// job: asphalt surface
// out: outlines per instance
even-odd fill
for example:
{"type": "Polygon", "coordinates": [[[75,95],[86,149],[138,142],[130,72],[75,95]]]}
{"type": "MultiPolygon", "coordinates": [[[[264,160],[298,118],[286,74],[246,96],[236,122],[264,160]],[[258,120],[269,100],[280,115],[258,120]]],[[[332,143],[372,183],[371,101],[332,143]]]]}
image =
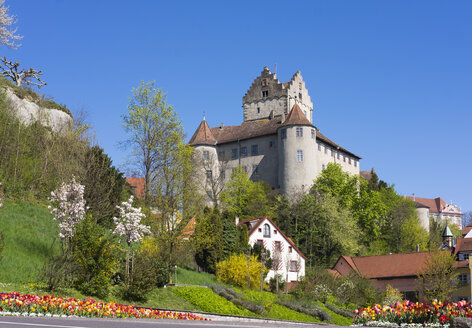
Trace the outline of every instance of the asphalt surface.
{"type": "Polygon", "coordinates": [[[0,318],[0,328],[32,328],[36,327],[41,328],[93,328],[97,327],[114,328],[125,328],[129,327],[146,328],[156,327],[163,328],[186,328],[190,327],[205,328],[255,328],[272,327],[297,328],[310,327],[329,328],[340,327],[335,325],[316,324],[306,323],[295,323],[279,321],[260,320],[240,321],[226,321],[222,318],[216,318],[212,321],[173,320],[165,319],[112,319],[90,318],[61,318],[29,317],[13,317],[5,316],[0,318]]]}

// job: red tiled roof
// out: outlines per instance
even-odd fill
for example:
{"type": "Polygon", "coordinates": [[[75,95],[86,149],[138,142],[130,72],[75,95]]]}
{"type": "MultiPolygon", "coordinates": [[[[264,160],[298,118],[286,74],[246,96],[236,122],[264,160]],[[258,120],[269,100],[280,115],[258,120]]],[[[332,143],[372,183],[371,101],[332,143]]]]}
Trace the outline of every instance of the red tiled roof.
{"type": "Polygon", "coordinates": [[[456,244],[454,254],[458,254],[460,252],[468,251],[472,251],[472,238],[458,238],[456,244]]]}
{"type": "Polygon", "coordinates": [[[462,236],[468,235],[466,234],[470,232],[471,229],[472,231],[472,227],[468,226],[467,226],[463,228],[462,229],[462,236]]]}
{"type": "Polygon", "coordinates": [[[192,236],[195,231],[196,220],[196,216],[194,216],[187,224],[184,228],[181,234],[181,237],[185,238],[183,239],[188,239],[192,236]]]}
{"type": "Polygon", "coordinates": [[[282,126],[295,125],[304,125],[313,126],[312,124],[307,118],[300,108],[298,104],[295,104],[292,108],[290,112],[285,120],[281,125],[282,126]]]}
{"type": "Polygon", "coordinates": [[[405,196],[408,198],[412,200],[418,205],[430,208],[430,212],[435,213],[453,213],[460,214],[456,211],[450,212],[443,211],[444,207],[448,204],[440,197],[438,197],[434,199],[416,197],[409,196],[405,196]]]}
{"type": "Polygon", "coordinates": [[[139,199],[143,200],[145,195],[145,178],[141,177],[126,177],[126,179],[127,183],[131,186],[135,193],[135,196],[139,199]]]}
{"type": "Polygon", "coordinates": [[[216,140],[211,131],[205,119],[200,124],[199,126],[192,137],[189,142],[189,145],[210,145],[214,146],[216,144],[216,140]]]}
{"type": "Polygon", "coordinates": [[[373,278],[383,278],[402,277],[415,276],[422,272],[424,264],[429,252],[416,252],[414,253],[394,254],[370,256],[358,257],[353,257],[343,256],[352,268],[364,277],[373,278]]]}

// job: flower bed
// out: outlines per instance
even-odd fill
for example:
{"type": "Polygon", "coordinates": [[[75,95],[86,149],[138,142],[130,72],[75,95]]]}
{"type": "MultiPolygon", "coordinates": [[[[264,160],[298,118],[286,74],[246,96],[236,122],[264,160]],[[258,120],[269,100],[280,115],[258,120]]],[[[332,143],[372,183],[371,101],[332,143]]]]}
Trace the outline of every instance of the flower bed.
{"type": "Polygon", "coordinates": [[[451,302],[433,302],[431,305],[424,302],[418,302],[414,303],[407,300],[401,303],[397,303],[393,306],[384,306],[376,304],[370,307],[355,310],[354,325],[371,325],[375,323],[376,326],[385,325],[391,324],[404,326],[410,324],[434,326],[449,326],[455,317],[472,317],[472,309],[471,305],[465,301],[461,301],[457,303],[451,302]]]}
{"type": "Polygon", "coordinates": [[[111,302],[101,302],[90,298],[86,300],[78,300],[74,298],[64,298],[51,295],[40,296],[36,295],[25,295],[14,292],[9,293],[0,293],[0,315],[48,316],[61,317],[67,316],[90,317],[115,318],[139,318],[162,319],[202,320],[209,320],[193,314],[162,311],[151,309],[137,308],[132,305],[124,305],[111,302]]]}

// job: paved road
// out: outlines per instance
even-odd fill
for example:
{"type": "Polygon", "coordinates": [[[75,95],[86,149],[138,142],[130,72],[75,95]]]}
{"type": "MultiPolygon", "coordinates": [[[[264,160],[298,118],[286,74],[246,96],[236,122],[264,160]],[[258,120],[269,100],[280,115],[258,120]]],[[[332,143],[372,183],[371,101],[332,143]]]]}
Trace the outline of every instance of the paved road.
{"type": "Polygon", "coordinates": [[[146,328],[156,327],[163,328],[187,328],[191,327],[202,328],[260,328],[268,327],[293,328],[311,327],[316,328],[339,328],[339,326],[332,325],[303,323],[294,323],[275,321],[221,321],[221,319],[217,321],[197,321],[175,320],[163,319],[159,320],[147,319],[109,319],[87,318],[53,318],[15,317],[0,317],[0,328],[71,328],[94,328],[98,327],[113,328],[125,328],[129,327],[146,328]]]}

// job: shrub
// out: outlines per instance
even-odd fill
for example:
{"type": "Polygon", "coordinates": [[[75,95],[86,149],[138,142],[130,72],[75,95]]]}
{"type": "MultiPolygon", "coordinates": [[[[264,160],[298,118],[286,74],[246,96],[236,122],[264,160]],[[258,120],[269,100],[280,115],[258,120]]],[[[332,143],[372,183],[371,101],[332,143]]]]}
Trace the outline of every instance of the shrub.
{"type": "Polygon", "coordinates": [[[336,306],[330,303],[325,303],[325,306],[330,310],[337,314],[350,318],[354,318],[354,312],[346,309],[339,308],[336,306]]]}
{"type": "Polygon", "coordinates": [[[265,274],[267,270],[263,268],[261,263],[258,261],[256,256],[251,256],[248,258],[243,254],[233,254],[227,260],[217,263],[216,270],[217,279],[232,285],[239,286],[244,288],[247,287],[257,289],[260,285],[261,273],[265,274]]]}
{"type": "Polygon", "coordinates": [[[286,283],[283,278],[282,275],[278,274],[277,273],[274,277],[270,278],[269,283],[270,290],[275,293],[276,292],[281,291],[285,289],[285,283],[286,283]],[[277,280],[278,278],[278,282],[277,280]]]}
{"type": "Polygon", "coordinates": [[[211,289],[203,287],[172,287],[172,291],[187,301],[198,307],[202,311],[225,314],[248,316],[254,316],[253,313],[245,309],[241,309],[232,303],[228,301],[224,298],[214,293],[211,289]]]}
{"type": "Polygon", "coordinates": [[[397,289],[388,284],[387,283],[385,296],[382,303],[385,305],[393,305],[398,302],[401,303],[403,299],[403,296],[401,292],[397,289]]]}
{"type": "Polygon", "coordinates": [[[229,301],[236,305],[244,308],[250,311],[258,314],[262,314],[265,312],[264,307],[258,305],[246,300],[242,299],[242,295],[239,294],[230,289],[220,285],[213,285],[209,287],[217,294],[223,297],[229,301]]]}
{"type": "Polygon", "coordinates": [[[292,310],[311,316],[316,317],[323,321],[332,322],[332,317],[329,315],[330,314],[321,308],[313,304],[305,303],[298,303],[287,301],[279,300],[278,303],[292,310]]]}

